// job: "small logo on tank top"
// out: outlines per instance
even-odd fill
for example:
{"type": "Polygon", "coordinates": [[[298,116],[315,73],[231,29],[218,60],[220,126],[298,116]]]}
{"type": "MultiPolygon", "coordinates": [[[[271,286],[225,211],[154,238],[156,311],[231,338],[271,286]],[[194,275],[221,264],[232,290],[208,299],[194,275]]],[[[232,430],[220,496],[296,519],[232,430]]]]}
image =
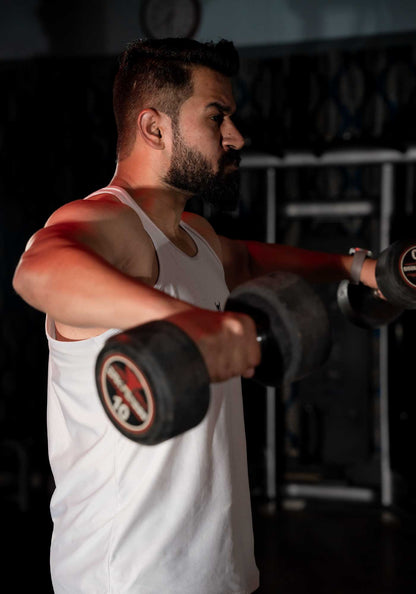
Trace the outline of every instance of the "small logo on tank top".
{"type": "Polygon", "coordinates": [[[218,311],[221,311],[221,304],[218,300],[218,302],[215,302],[215,306],[218,311]]]}

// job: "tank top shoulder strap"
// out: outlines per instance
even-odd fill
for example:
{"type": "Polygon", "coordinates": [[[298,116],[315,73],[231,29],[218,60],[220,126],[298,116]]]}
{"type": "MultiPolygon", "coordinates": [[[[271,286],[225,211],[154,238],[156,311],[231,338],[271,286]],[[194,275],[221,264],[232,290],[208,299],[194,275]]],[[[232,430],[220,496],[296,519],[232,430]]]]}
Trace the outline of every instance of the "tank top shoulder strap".
{"type": "Polygon", "coordinates": [[[118,186],[107,186],[88,195],[85,199],[105,193],[114,195],[116,197],[124,204],[132,208],[140,218],[144,228],[151,238],[156,248],[163,242],[165,237],[161,230],[158,228],[148,216],[133,199],[125,189],[118,186]]]}
{"type": "MultiPolygon", "coordinates": [[[[140,218],[144,228],[151,238],[154,244],[156,249],[167,242],[167,238],[163,233],[153,222],[134,200],[125,189],[118,186],[109,185],[88,195],[85,199],[105,193],[111,194],[118,198],[122,203],[132,208],[140,218]]],[[[197,243],[198,252],[202,246],[208,250],[212,257],[222,266],[217,254],[212,247],[203,236],[186,222],[181,221],[182,228],[186,230],[197,243]]]]}

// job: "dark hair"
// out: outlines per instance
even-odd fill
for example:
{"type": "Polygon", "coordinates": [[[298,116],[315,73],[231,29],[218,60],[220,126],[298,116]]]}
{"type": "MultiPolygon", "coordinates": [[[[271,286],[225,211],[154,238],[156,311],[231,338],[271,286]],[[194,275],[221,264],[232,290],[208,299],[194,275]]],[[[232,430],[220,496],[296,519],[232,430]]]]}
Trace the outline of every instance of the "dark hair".
{"type": "Polygon", "coordinates": [[[120,63],[113,90],[113,105],[118,134],[117,149],[119,160],[128,155],[133,145],[136,132],[136,119],[141,110],[147,107],[156,109],[165,113],[175,121],[181,105],[192,93],[192,68],[196,66],[206,66],[228,77],[236,76],[239,68],[239,55],[232,42],[223,39],[217,43],[209,42],[203,43],[187,38],[168,38],[166,39],[154,39],[138,40],[129,44],[120,58],[120,63]]]}

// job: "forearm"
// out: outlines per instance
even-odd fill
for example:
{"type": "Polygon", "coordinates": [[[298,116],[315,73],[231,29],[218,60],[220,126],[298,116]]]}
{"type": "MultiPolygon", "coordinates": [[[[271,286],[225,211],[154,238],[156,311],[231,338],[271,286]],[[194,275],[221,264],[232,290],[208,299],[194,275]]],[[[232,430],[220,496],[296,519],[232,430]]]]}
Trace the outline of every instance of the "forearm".
{"type": "MultiPolygon", "coordinates": [[[[352,260],[352,256],[344,254],[337,254],[308,250],[301,248],[276,244],[268,244],[247,240],[246,245],[251,276],[255,277],[270,273],[277,270],[285,270],[296,273],[311,282],[334,282],[350,278],[352,260]]],[[[374,273],[375,265],[375,260],[367,259],[364,263],[361,275],[361,280],[370,286],[376,286],[374,273]]]]}

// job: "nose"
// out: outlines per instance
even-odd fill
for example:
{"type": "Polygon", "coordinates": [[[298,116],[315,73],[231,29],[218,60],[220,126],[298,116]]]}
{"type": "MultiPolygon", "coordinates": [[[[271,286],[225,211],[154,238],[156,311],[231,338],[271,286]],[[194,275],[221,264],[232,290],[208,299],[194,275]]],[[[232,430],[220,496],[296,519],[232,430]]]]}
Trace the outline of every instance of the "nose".
{"type": "Polygon", "coordinates": [[[229,119],[224,122],[223,138],[222,143],[225,150],[232,149],[237,150],[241,150],[246,142],[238,129],[232,121],[229,119]]]}

